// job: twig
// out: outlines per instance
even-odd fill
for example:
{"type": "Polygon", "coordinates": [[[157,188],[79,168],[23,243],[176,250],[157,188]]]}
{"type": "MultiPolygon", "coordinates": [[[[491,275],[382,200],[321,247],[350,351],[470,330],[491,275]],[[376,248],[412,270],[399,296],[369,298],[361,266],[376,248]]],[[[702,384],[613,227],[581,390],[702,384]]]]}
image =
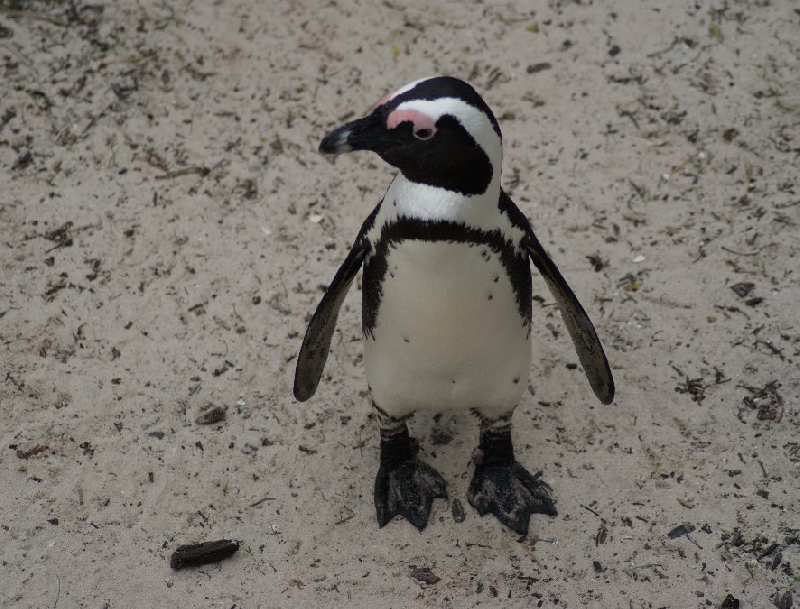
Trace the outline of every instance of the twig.
{"type": "Polygon", "coordinates": [[[580,504],[580,506],[593,514],[598,517],[601,517],[599,513],[587,506],[582,504],[580,504]]]}
{"type": "Polygon", "coordinates": [[[6,44],[0,44],[0,48],[1,47],[7,50],[14,55],[36,74],[38,79],[39,74],[34,64],[25,57],[15,50],[6,44]]]}
{"type": "Polygon", "coordinates": [[[646,568],[652,568],[656,567],[661,568],[663,569],[663,565],[659,563],[648,563],[646,564],[645,564],[633,567],[630,567],[629,570],[633,571],[646,568]]]}
{"type": "Polygon", "coordinates": [[[354,517],[354,513],[350,508],[344,507],[340,512],[340,516],[338,520],[333,524],[340,525],[348,521],[354,517]],[[344,511],[348,512],[344,515],[341,515],[344,511]]]}
{"type": "Polygon", "coordinates": [[[267,501],[271,501],[277,499],[273,497],[264,497],[260,499],[249,505],[250,508],[258,507],[260,505],[264,502],[267,501]]]}
{"type": "Polygon", "coordinates": [[[721,249],[725,251],[736,255],[747,256],[754,256],[760,253],[761,249],[757,250],[754,252],[741,252],[728,248],[724,246],[721,246],[721,249]]]}
{"type": "Polygon", "coordinates": [[[54,602],[53,607],[53,609],[56,609],[56,607],[60,597],[61,585],[61,579],[59,575],[56,575],[58,584],[57,591],[57,595],[54,602]]]}
{"type": "Polygon", "coordinates": [[[164,174],[155,176],[156,179],[169,179],[182,176],[195,174],[203,176],[209,175],[210,171],[208,168],[201,166],[192,166],[164,173],[164,174]]]}
{"type": "Polygon", "coordinates": [[[647,55],[648,58],[652,58],[657,57],[666,53],[670,51],[674,48],[680,43],[683,42],[683,39],[678,37],[674,37],[672,43],[665,49],[648,54],[647,55]]]}
{"type": "MultiPolygon", "coordinates": [[[[65,27],[69,24],[66,23],[39,12],[27,10],[9,10],[4,13],[9,17],[14,18],[28,18],[46,21],[54,25],[61,27],[65,27]]],[[[3,9],[0,5],[0,11],[3,9]]]]}

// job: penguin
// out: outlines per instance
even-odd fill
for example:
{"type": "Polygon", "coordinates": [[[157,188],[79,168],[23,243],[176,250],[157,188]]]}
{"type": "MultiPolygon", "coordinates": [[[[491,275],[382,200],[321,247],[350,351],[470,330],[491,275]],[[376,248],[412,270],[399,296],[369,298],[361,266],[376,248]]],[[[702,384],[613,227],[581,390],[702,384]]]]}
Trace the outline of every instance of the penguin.
{"type": "Polygon", "coordinates": [[[434,498],[447,499],[446,482],[434,468],[418,457],[419,443],[409,435],[407,420],[416,410],[468,410],[479,419],[479,444],[471,456],[475,468],[466,498],[481,516],[490,513],[518,534],[527,535],[531,514],[558,515],[550,486],[517,462],[512,445],[511,416],[526,388],[531,364],[532,284],[531,263],[543,277],[557,305],[595,395],[604,405],[613,402],[614,380],[598,334],[583,307],[533,232],[530,222],[501,187],[502,139],[500,127],[491,109],[471,85],[450,75],[412,81],[384,96],[366,117],[349,122],[326,134],[319,147],[321,154],[336,155],[353,151],[372,151],[398,170],[383,197],[365,221],[309,323],[298,355],[293,395],[301,402],[314,396],[325,365],[340,308],[357,273],[363,267],[362,292],[363,359],[372,404],[380,429],[380,463],[374,487],[374,503],[380,528],[400,515],[421,531],[426,527],[434,498]]]}

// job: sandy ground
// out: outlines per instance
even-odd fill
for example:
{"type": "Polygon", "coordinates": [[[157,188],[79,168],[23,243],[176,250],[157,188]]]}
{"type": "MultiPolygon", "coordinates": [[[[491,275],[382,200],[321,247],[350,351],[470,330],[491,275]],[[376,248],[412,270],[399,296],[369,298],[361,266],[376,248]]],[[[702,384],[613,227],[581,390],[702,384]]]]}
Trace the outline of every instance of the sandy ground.
{"type": "Polygon", "coordinates": [[[83,3],[0,0],[0,368],[0,485],[0,604],[10,607],[544,606],[570,607],[789,607],[800,602],[800,182],[800,12],[792,0],[644,2],[535,2],[200,1],[83,3]],[[411,425],[427,460],[442,473],[468,514],[457,524],[446,501],[439,501],[423,534],[400,520],[378,530],[371,498],[379,445],[362,374],[359,290],[349,295],[319,392],[304,405],[291,397],[294,362],[307,321],[363,220],[383,193],[393,171],[365,152],[329,162],[315,151],[325,131],[367,110],[387,89],[436,72],[469,79],[492,106],[505,133],[504,185],[524,211],[595,321],[617,378],[617,400],[606,408],[595,402],[544,282],[535,281],[535,352],[530,389],[514,416],[518,459],[553,485],[560,515],[534,517],[529,536],[520,539],[490,517],[480,518],[465,501],[478,429],[469,415],[417,416],[411,425]],[[241,540],[241,551],[222,563],[174,572],[168,558],[179,544],[226,538],[241,540]],[[201,426],[196,417],[211,407],[226,408],[224,421],[201,426]]]}

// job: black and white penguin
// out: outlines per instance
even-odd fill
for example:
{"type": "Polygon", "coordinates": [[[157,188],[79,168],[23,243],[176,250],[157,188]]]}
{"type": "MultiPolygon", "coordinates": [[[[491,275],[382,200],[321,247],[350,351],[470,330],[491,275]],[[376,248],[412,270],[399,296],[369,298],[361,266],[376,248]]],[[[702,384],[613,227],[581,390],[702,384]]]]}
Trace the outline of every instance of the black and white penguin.
{"type": "Polygon", "coordinates": [[[527,386],[531,359],[531,261],[544,278],[557,304],[595,394],[606,405],[614,399],[613,378],[599,339],[583,307],[539,242],[527,219],[501,187],[502,140],[500,128],[490,108],[470,85],[454,77],[432,77],[410,83],[383,97],[368,116],[348,123],[329,133],[319,145],[325,155],[368,149],[399,170],[380,203],[368,216],[309,324],[297,361],[294,396],[302,402],[314,395],[325,365],[340,307],[357,272],[363,265],[362,318],[365,371],[381,434],[381,457],[373,495],[380,527],[399,514],[421,530],[426,526],[434,498],[446,498],[446,483],[438,472],[417,457],[418,444],[409,434],[405,421],[419,408],[438,411],[468,409],[480,418],[480,443],[471,456],[476,467],[468,492],[468,501],[481,515],[490,512],[517,533],[526,534],[531,513],[557,515],[549,486],[529,473],[513,456],[510,417],[527,386]]]}

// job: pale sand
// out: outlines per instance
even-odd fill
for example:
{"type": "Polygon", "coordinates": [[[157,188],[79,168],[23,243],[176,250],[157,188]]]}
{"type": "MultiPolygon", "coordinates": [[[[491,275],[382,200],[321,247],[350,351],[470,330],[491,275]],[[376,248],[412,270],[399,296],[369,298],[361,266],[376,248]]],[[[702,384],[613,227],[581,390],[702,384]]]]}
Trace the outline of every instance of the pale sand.
{"type": "Polygon", "coordinates": [[[534,11],[512,2],[285,2],[178,2],[106,2],[103,10],[60,2],[0,3],[0,316],[1,357],[0,604],[11,607],[227,607],[370,606],[719,607],[729,593],[746,607],[770,607],[800,597],[800,320],[800,183],[800,18],[794,2],[538,2],[534,11]],[[505,186],[527,215],[597,325],[615,374],[619,397],[608,408],[596,403],[543,281],[535,279],[535,348],[531,387],[514,417],[517,457],[553,485],[559,517],[534,516],[528,538],[520,540],[491,517],[479,518],[465,500],[477,430],[472,417],[443,415],[438,425],[454,440],[434,445],[429,414],[412,420],[426,459],[440,471],[467,511],[460,525],[442,500],[422,535],[402,520],[378,529],[371,497],[379,447],[362,371],[357,285],[343,310],[324,379],[314,399],[299,405],[291,395],[294,362],[307,321],[358,229],[387,186],[393,170],[364,152],[330,162],[315,151],[325,131],[369,109],[388,89],[437,72],[469,79],[494,109],[505,132],[505,186]],[[168,559],[179,544],[223,538],[241,539],[243,549],[223,563],[175,572],[168,559]],[[194,420],[207,405],[228,407],[226,421],[203,427],[194,420]],[[424,584],[412,574],[425,567],[440,580],[424,584]],[[688,535],[668,536],[686,522],[697,528],[688,535]]]}

